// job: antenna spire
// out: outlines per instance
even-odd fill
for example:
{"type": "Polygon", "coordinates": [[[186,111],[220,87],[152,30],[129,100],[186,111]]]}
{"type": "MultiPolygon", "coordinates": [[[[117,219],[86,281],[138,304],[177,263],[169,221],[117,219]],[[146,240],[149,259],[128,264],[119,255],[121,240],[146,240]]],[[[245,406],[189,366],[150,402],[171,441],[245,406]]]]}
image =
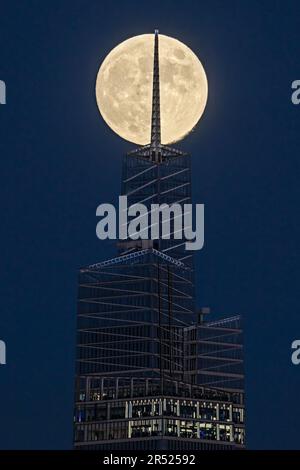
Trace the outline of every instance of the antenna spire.
{"type": "Polygon", "coordinates": [[[154,52],[153,75],[153,83],[152,106],[151,134],[151,145],[150,143],[152,159],[159,162],[161,153],[160,149],[161,143],[161,134],[160,111],[160,93],[159,70],[159,55],[158,36],[159,32],[156,28],[154,36],[154,52]]]}
{"type": "Polygon", "coordinates": [[[154,33],[154,50],[153,73],[152,105],[151,128],[151,132],[150,143],[137,148],[127,154],[131,156],[136,156],[150,160],[156,163],[160,163],[164,160],[169,158],[188,155],[184,152],[171,146],[161,144],[161,129],[160,106],[160,90],[159,67],[159,31],[156,29],[154,33]]]}

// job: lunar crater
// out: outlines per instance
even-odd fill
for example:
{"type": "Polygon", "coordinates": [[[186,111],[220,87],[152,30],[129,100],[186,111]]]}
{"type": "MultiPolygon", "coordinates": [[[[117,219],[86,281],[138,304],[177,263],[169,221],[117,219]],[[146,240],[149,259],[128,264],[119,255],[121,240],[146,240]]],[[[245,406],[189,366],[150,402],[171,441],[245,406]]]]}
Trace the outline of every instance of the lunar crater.
{"type": "MultiPolygon", "coordinates": [[[[152,95],[153,66],[154,35],[148,34],[134,37],[122,42],[109,53],[101,65],[96,79],[96,96],[98,107],[103,118],[113,131],[123,138],[138,145],[149,144],[151,129],[152,95]]],[[[164,35],[159,35],[160,96],[161,126],[161,138],[163,144],[169,144],[180,140],[193,130],[204,111],[207,102],[208,88],[206,76],[203,66],[195,54],[182,42],[164,35]]]]}

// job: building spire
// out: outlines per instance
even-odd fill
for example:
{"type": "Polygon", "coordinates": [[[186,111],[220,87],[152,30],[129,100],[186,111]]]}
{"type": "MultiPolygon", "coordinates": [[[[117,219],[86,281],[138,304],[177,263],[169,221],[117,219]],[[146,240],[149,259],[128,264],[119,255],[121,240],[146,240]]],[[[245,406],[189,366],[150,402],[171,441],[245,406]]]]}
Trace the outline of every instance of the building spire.
{"type": "Polygon", "coordinates": [[[160,110],[160,93],[159,70],[159,56],[158,35],[159,31],[155,29],[154,40],[154,52],[153,75],[153,83],[152,106],[151,131],[151,142],[150,146],[152,159],[159,162],[161,153],[160,149],[161,143],[161,133],[160,110]]]}
{"type": "Polygon", "coordinates": [[[184,152],[168,145],[163,145],[161,142],[161,129],[160,106],[160,88],[159,65],[159,31],[155,29],[154,36],[154,50],[153,73],[152,107],[151,124],[151,130],[150,143],[137,148],[128,153],[128,155],[149,159],[154,162],[159,163],[168,158],[188,155],[184,152]]]}

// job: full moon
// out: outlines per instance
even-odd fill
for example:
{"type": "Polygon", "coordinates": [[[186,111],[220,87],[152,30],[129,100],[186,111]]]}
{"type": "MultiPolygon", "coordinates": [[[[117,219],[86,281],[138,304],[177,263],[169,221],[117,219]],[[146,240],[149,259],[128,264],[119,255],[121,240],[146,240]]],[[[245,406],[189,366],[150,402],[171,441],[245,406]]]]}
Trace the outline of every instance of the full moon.
{"type": "MultiPolygon", "coordinates": [[[[138,145],[150,144],[152,101],[152,90],[154,47],[154,34],[146,34],[133,37],[119,44],[108,54],[99,69],[96,82],[96,97],[99,110],[104,120],[113,131],[123,138],[138,145]]],[[[206,105],[208,93],[208,86],[205,71],[199,59],[185,44],[173,38],[159,34],[160,105],[161,121],[161,144],[170,144],[183,139],[196,125],[202,115],[206,105]]]]}

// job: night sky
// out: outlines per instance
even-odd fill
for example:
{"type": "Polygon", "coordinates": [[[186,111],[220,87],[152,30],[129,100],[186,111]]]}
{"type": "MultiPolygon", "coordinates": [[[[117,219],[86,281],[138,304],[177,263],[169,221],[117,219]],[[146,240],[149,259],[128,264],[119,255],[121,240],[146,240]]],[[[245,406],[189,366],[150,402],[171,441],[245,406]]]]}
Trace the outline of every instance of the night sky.
{"type": "Polygon", "coordinates": [[[7,104],[0,107],[1,298],[0,337],[7,345],[7,366],[0,366],[0,389],[1,405],[0,448],[5,449],[67,449],[72,447],[72,426],[77,280],[78,267],[114,256],[114,245],[96,239],[96,207],[103,202],[115,202],[120,192],[121,156],[134,147],[111,132],[99,115],[94,96],[95,79],[100,63],[113,47],[129,37],[159,29],[161,33],[177,38],[189,46],[200,58],[208,75],[209,101],[198,128],[178,146],[192,154],[194,202],[205,204],[205,246],[197,255],[197,306],[210,306],[215,317],[241,313],[244,319],[245,341],[248,449],[300,449],[300,413],[299,400],[300,368],[291,364],[291,342],[300,337],[299,307],[300,251],[300,176],[299,155],[300,107],[291,104],[291,82],[300,78],[300,3],[296,1],[140,1],[14,1],[0,3],[0,78],[7,84],[7,104]]]}

